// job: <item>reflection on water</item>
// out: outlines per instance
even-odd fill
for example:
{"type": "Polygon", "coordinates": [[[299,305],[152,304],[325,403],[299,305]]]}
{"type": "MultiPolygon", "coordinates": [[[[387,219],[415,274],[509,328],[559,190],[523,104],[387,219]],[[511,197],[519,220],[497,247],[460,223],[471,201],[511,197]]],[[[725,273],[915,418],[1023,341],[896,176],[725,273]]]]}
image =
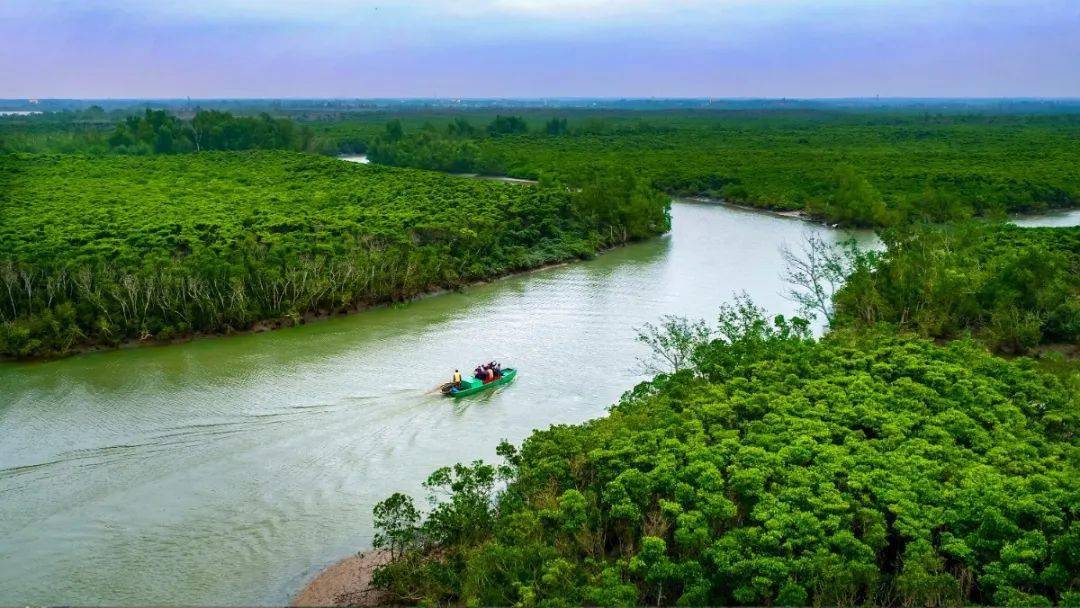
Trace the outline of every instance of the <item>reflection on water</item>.
{"type": "MultiPolygon", "coordinates": [[[[705,204],[676,203],[671,235],[616,250],[589,261],[527,274],[398,306],[262,334],[91,354],[53,362],[0,365],[0,604],[33,603],[112,604],[244,604],[285,602],[317,569],[371,543],[371,505],[397,489],[419,494],[419,484],[436,466],[493,456],[499,439],[522,440],[532,429],[593,418],[641,379],[634,358],[642,353],[633,328],[667,313],[709,318],[734,291],[745,291],[771,311],[790,314],[794,306],[782,297],[780,243],[798,243],[805,231],[821,231],[838,240],[843,234],[796,220],[705,204]],[[478,398],[450,401],[430,392],[454,370],[493,359],[521,370],[516,383],[478,398]]],[[[856,233],[865,244],[873,235],[856,233]]]]}

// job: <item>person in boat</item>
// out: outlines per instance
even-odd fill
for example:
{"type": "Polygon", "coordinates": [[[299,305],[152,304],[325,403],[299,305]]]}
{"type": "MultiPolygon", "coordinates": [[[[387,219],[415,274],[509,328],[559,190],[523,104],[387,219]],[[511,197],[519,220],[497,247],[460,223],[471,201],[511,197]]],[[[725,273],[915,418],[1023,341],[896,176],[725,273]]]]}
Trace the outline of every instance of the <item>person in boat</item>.
{"type": "Polygon", "coordinates": [[[475,370],[474,371],[474,378],[482,380],[485,376],[483,366],[477,366],[475,370]]]}
{"type": "Polygon", "coordinates": [[[486,374],[485,383],[489,383],[495,380],[495,373],[493,368],[487,365],[486,370],[486,374]]]}
{"type": "Polygon", "coordinates": [[[459,370],[456,368],[453,374],[453,378],[452,383],[455,388],[461,388],[462,376],[459,370]]]}

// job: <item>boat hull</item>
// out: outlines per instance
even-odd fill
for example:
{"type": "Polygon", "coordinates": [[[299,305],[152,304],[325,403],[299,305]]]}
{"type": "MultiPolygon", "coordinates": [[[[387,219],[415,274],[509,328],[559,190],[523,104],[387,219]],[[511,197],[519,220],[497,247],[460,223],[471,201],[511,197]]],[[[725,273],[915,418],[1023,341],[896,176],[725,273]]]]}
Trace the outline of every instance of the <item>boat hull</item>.
{"type": "Polygon", "coordinates": [[[464,380],[465,388],[447,393],[448,397],[459,398],[468,396],[511,383],[516,377],[516,369],[510,368],[505,368],[500,378],[485,384],[475,379],[464,380]]]}

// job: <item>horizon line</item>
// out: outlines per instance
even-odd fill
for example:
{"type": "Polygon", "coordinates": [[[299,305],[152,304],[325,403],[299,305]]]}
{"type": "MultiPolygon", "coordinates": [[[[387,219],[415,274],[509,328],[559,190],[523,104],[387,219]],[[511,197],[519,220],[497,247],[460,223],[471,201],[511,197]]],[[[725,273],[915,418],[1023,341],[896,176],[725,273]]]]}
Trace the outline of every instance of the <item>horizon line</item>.
{"type": "Polygon", "coordinates": [[[844,101],[848,100],[871,101],[962,101],[975,100],[980,101],[1019,100],[1056,101],[1080,101],[1080,95],[1072,96],[1013,95],[1009,96],[891,96],[780,97],[759,96],[704,96],[479,96],[475,97],[461,96],[382,96],[372,97],[350,96],[304,96],[208,97],[172,96],[138,97],[35,97],[31,96],[0,98],[0,102],[88,101],[245,101],[544,101],[552,100],[565,101],[790,101],[844,101]]]}

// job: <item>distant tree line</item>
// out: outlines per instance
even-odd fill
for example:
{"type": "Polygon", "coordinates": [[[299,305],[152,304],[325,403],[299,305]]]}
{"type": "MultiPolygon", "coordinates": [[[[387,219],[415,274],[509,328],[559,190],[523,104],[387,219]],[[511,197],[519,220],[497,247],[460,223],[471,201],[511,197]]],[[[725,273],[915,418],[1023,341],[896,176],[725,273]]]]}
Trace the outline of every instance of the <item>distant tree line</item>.
{"type": "Polygon", "coordinates": [[[664,113],[630,117],[598,112],[582,114],[574,122],[560,115],[531,123],[520,116],[495,115],[486,126],[476,126],[460,115],[442,129],[428,121],[418,128],[398,118],[382,133],[369,136],[367,151],[374,162],[401,166],[536,178],[547,173],[573,185],[598,164],[629,169],[660,191],[676,196],[701,196],[776,210],[800,210],[815,218],[847,226],[879,227],[918,222],[949,222],[977,216],[1000,217],[1005,214],[1075,206],[1080,200],[1080,148],[1072,144],[1080,134],[1080,126],[1075,117],[920,116],[905,114],[873,114],[838,117],[780,112],[736,115],[664,113]]]}
{"type": "Polygon", "coordinates": [[[700,196],[774,210],[798,210],[830,223],[854,226],[889,226],[915,222],[938,222],[1076,206],[1080,200],[1080,116],[1068,113],[1033,115],[983,113],[957,114],[895,109],[887,112],[831,112],[807,109],[785,110],[624,112],[609,110],[562,109],[505,114],[501,111],[412,111],[391,113],[377,112],[309,118],[290,125],[281,118],[200,112],[189,119],[161,113],[122,118],[119,111],[88,110],[35,116],[0,118],[0,151],[106,153],[166,153],[216,149],[287,148],[330,155],[366,152],[374,162],[399,166],[533,178],[549,174],[572,186],[587,179],[591,169],[599,165],[629,170],[654,189],[675,196],[700,196]]]}
{"type": "Polygon", "coordinates": [[[313,134],[309,127],[301,126],[286,118],[275,118],[266,113],[255,116],[235,116],[231,113],[214,110],[200,110],[189,120],[183,120],[163,110],[147,110],[141,115],[129,116],[117,124],[108,141],[110,149],[117,152],[167,154],[219,150],[273,149],[306,150],[312,145],[313,134]]]}

